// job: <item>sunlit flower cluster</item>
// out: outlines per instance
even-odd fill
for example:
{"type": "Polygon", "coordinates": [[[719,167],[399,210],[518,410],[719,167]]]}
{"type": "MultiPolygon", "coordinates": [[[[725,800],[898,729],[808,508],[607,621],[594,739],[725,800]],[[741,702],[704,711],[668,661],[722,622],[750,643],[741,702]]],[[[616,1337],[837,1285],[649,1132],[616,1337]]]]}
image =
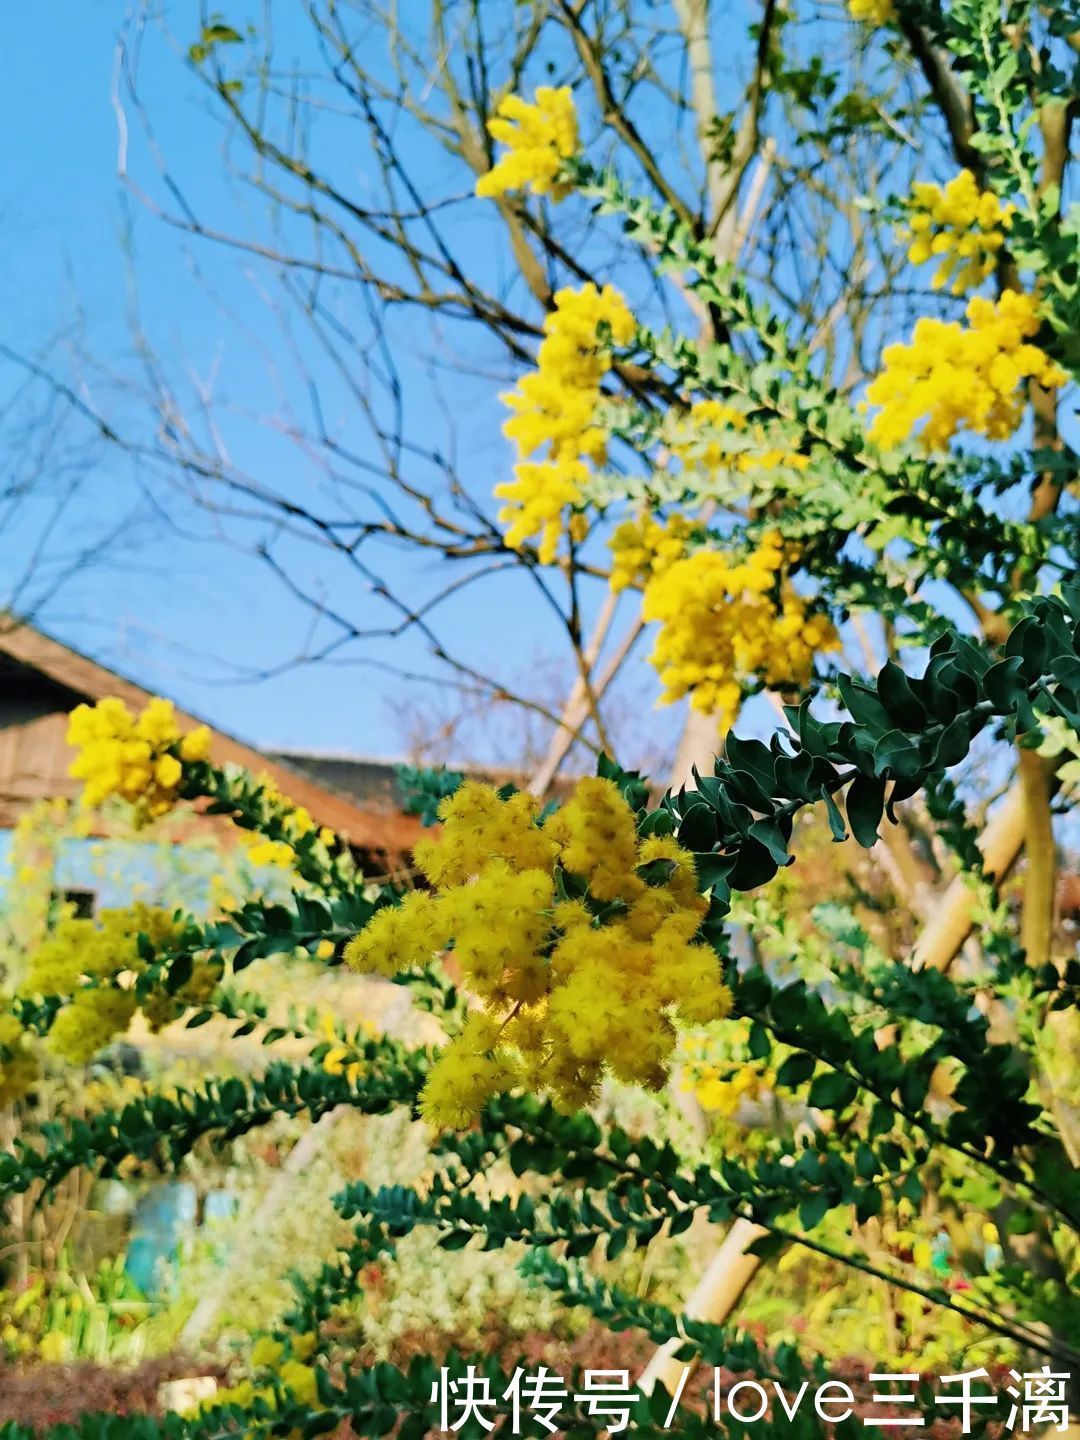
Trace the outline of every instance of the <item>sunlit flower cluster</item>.
{"type": "Polygon", "coordinates": [[[587,284],[578,290],[560,289],[544,324],[545,335],[538,352],[536,370],[522,377],[516,389],[500,397],[513,413],[504,426],[504,433],[516,442],[520,458],[511,481],[495,486],[495,495],[507,502],[499,513],[500,523],[507,526],[506,543],[520,550],[533,536],[538,536],[541,563],[553,563],[567,512],[582,502],[582,488],[589,475],[587,462],[603,464],[606,453],[606,433],[594,420],[602,382],[611,365],[611,344],[627,345],[635,333],[635,320],[617,289],[587,284]]]}
{"type": "MultiPolygon", "coordinates": [[[[246,847],[248,863],[257,868],[270,867],[291,870],[296,857],[294,846],[285,839],[270,839],[257,831],[240,830],[240,841],[246,847]]],[[[294,842],[314,829],[314,822],[306,807],[296,807],[282,792],[270,775],[264,773],[257,776],[263,795],[294,842]]],[[[327,832],[332,841],[332,832],[327,832]]]]}
{"type": "Polygon", "coordinates": [[[772,1091],[776,1082],[776,1073],[767,1062],[753,1059],[725,1059],[716,1057],[715,1048],[707,1035],[687,1036],[681,1049],[686,1057],[682,1067],[682,1089],[693,1094],[705,1111],[727,1118],[734,1116],[744,1101],[760,1101],[772,1091]]]}
{"type": "MultiPolygon", "coordinates": [[[[248,864],[258,869],[273,868],[291,872],[297,865],[297,848],[302,840],[313,833],[317,827],[309,811],[303,806],[298,806],[282,792],[271,775],[263,771],[255,777],[264,811],[262,825],[272,824],[278,833],[274,839],[260,829],[240,829],[239,841],[246,848],[248,864]]],[[[329,852],[336,850],[339,840],[332,829],[324,826],[318,828],[317,840],[329,852]]]]}
{"type": "Polygon", "coordinates": [[[313,1405],[317,1398],[317,1372],[313,1364],[309,1363],[317,1344],[317,1336],[312,1332],[290,1335],[288,1344],[267,1335],[259,1337],[252,1346],[248,1362],[256,1378],[245,1378],[230,1386],[218,1388],[211,1397],[196,1403],[187,1413],[207,1413],[224,1406],[250,1407],[257,1399],[272,1408],[276,1407],[279,1392],[284,1391],[301,1404],[313,1405]]]}
{"type": "Polygon", "coordinates": [[[732,1002],[715,952],[696,938],[708,903],[699,893],[692,856],[669,837],[638,837],[634,813],[613,781],[591,777],[579,781],[565,804],[541,825],[536,800],[522,793],[504,799],[493,787],[469,780],[441,805],[442,831],[417,845],[414,860],[434,890],[410,893],[399,906],[383,908],[346,949],[346,960],[358,970],[392,974],[428,963],[433,952],[450,946],[468,989],[484,1003],[439,1058],[421,1098],[423,1113],[437,1125],[467,1124],[492,1094],[517,1086],[548,1095],[568,1111],[590,1102],[605,1071],[624,1081],[657,1088],[666,1077],[676,1036],[675,1022],[701,1023],[727,1015],[732,1002]]]}
{"type": "Polygon", "coordinates": [[[744,1101],[758,1101],[771,1092],[775,1084],[775,1073],[761,1062],[748,1062],[733,1069],[721,1067],[706,1067],[696,1079],[692,1089],[700,1104],[707,1111],[730,1117],[736,1113],[744,1101]]]}
{"type": "Polygon", "coordinates": [[[490,197],[527,187],[539,195],[551,195],[556,201],[564,199],[573,186],[559,178],[563,165],[578,149],[578,126],[575,105],[570,87],[537,87],[533,104],[512,93],[498,103],[495,117],[488,122],[489,133],[495,141],[507,147],[507,151],[490,171],[480,177],[476,186],[476,195],[490,197]]]}
{"type": "Polygon", "coordinates": [[[242,843],[247,847],[247,858],[251,865],[257,868],[274,867],[285,870],[291,869],[295,856],[294,848],[285,841],[268,839],[255,832],[241,831],[242,843]]]}
{"type": "MultiPolygon", "coordinates": [[[[356,1047],[344,1042],[332,1014],[328,1012],[321,1018],[320,1031],[329,1047],[322,1056],[322,1067],[327,1074],[342,1075],[351,1083],[363,1072],[364,1065],[356,1056],[356,1047]]],[[[361,1021],[358,1031],[358,1036],[375,1037],[376,1027],[369,1021],[361,1021]]],[[[320,948],[315,952],[317,958],[327,958],[335,952],[331,942],[327,951],[321,947],[328,942],[320,942],[320,948]]]]}
{"type": "MultiPolygon", "coordinates": [[[[48,1032],[47,1046],[56,1056],[75,1064],[85,1063],[118,1035],[126,1031],[140,1004],[133,983],[146,964],[138,949],[138,935],[145,935],[155,948],[166,948],[175,938],[178,924],[171,912],[139,903],[130,908],[105,910],[92,919],[68,916],[60,920],[32,954],[20,990],[27,996],[58,997],[64,1001],[48,1032]]],[[[142,1007],[148,1024],[156,1030],[177,1016],[187,1004],[199,1004],[211,994],[220,976],[219,966],[207,961],[196,965],[190,978],[173,996],[162,988],[146,997],[142,1007]]]]}
{"type": "Polygon", "coordinates": [[[650,581],[645,588],[642,616],[661,625],[651,658],[664,686],[663,700],[670,704],[689,694],[691,706],[704,713],[716,713],[722,728],[731,726],[741,701],[744,685],[758,681],[772,687],[803,687],[809,682],[816,653],[837,648],[839,640],[830,619],[794,590],[784,571],[791,557],[780,535],[770,531],[753,552],[741,558],[713,549],[697,549],[650,581]]]}
{"type": "Polygon", "coordinates": [[[925,317],[917,321],[910,344],[889,345],[883,353],[883,369],[867,389],[867,405],[880,407],[869,429],[870,437],[883,447],[891,447],[916,437],[926,452],[943,449],[962,427],[996,441],[1009,438],[1021,423],[1025,401],[1024,381],[1032,380],[1049,389],[1063,385],[1069,376],[1039,347],[1028,342],[1040,330],[1035,297],[1006,290],[997,302],[976,296],[967,304],[967,325],[925,317]]]}
{"type": "MultiPolygon", "coordinates": [[[[212,736],[205,725],[181,735],[171,701],[154,697],[137,716],[118,698],[105,698],[93,706],[79,705],[70,715],[67,741],[78,750],[68,773],[84,782],[83,805],[95,806],[115,795],[133,804],[137,824],[162,816],[177,803],[187,766],[208,760],[212,736]]],[[[316,828],[308,809],[293,804],[280,790],[271,775],[264,773],[256,777],[263,808],[269,811],[278,833],[272,838],[256,830],[239,828],[239,842],[247,848],[248,863],[257,869],[273,867],[291,871],[296,861],[296,845],[316,828]]],[[[338,844],[334,832],[324,827],[317,837],[329,852],[338,844]]]]}
{"type": "Polygon", "coordinates": [[[16,1016],[10,1012],[11,1004],[10,996],[0,996],[0,1107],[6,1107],[23,1098],[34,1086],[40,1073],[40,1064],[30,1036],[24,1030],[16,1016]]]}
{"type": "Polygon", "coordinates": [[[895,8],[893,0],[849,0],[849,10],[853,19],[876,26],[883,26],[891,22],[895,17],[895,8]]]}
{"type": "Polygon", "coordinates": [[[941,262],[931,282],[935,290],[951,283],[952,292],[958,295],[980,284],[992,274],[1016,208],[1001,202],[992,191],[980,191],[973,173],[965,168],[943,187],[933,183],[919,182],[914,185],[910,202],[907,236],[910,242],[908,256],[912,263],[919,265],[937,257],[941,262]]]}
{"type": "Polygon", "coordinates": [[[641,587],[651,578],[662,573],[685,554],[687,541],[694,531],[694,522],[678,512],[671,513],[665,520],[659,520],[650,511],[643,511],[637,518],[623,522],[614,530],[609,542],[612,553],[610,585],[616,593],[630,587],[641,587]]]}
{"type": "Polygon", "coordinates": [[[115,796],[133,804],[140,819],[150,819],[166,813],[175,804],[185,762],[207,759],[211,735],[204,725],[182,736],[171,701],[153,698],[138,716],[133,715],[124,702],[116,697],[106,697],[93,706],[81,704],[70,713],[67,740],[78,751],[68,773],[84,782],[83,802],[92,808],[115,796]]]}

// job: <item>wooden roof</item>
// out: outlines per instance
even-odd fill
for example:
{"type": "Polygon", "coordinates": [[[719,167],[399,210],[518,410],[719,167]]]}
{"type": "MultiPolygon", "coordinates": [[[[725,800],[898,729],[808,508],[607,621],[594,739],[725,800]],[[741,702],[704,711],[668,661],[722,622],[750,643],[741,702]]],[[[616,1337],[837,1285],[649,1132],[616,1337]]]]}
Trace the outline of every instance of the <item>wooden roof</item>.
{"type": "MultiPolygon", "coordinates": [[[[30,626],[18,622],[0,623],[0,660],[11,675],[11,663],[51,684],[43,685],[44,700],[24,716],[15,714],[0,731],[0,826],[11,824],[30,802],[47,796],[74,795],[77,786],[66,773],[73,754],[66,742],[67,715],[76,703],[116,696],[134,710],[142,709],[153,694],[30,626]]],[[[346,796],[277,761],[210,725],[212,759],[219,764],[230,763],[270,776],[284,795],[308,810],[317,824],[329,826],[358,849],[398,856],[410,849],[421,830],[418,821],[393,809],[362,808],[346,796]]],[[[177,719],[182,731],[205,723],[178,708],[177,719]]]]}

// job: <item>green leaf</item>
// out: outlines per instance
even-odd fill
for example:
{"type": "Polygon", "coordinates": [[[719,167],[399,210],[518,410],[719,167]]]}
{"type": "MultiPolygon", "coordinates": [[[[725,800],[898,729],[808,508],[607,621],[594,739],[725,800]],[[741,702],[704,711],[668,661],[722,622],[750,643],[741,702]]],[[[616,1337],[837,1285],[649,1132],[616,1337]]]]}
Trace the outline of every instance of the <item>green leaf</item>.
{"type": "Polygon", "coordinates": [[[606,1259],[610,1261],[614,1260],[625,1250],[629,1236],[629,1231],[623,1227],[615,1230],[608,1236],[606,1246],[606,1259]]]}
{"type": "Polygon", "coordinates": [[[790,1243],[785,1236],[770,1232],[753,1241],[746,1249],[746,1253],[753,1255],[763,1262],[767,1263],[781,1253],[790,1243]]]}
{"type": "Polygon", "coordinates": [[[812,1231],[824,1218],[831,1207],[830,1197],[825,1193],[819,1191],[804,1198],[799,1207],[799,1217],[802,1228],[806,1231],[812,1231]]]}
{"type": "Polygon", "coordinates": [[[846,804],[847,818],[856,842],[864,848],[871,848],[878,839],[878,830],[882,817],[886,787],[886,781],[858,774],[851,783],[846,794],[846,804]]]}
{"type": "Polygon", "coordinates": [[[847,838],[847,831],[843,817],[832,795],[827,787],[823,785],[821,791],[826,807],[826,811],[833,840],[839,843],[847,838]]]}
{"type": "Polygon", "coordinates": [[[919,772],[922,763],[919,748],[905,732],[893,729],[887,732],[874,747],[874,771],[877,776],[887,775],[903,778],[912,778],[919,772]]]}
{"type": "Polygon", "coordinates": [[[231,26],[220,22],[207,25],[202,29],[201,40],[203,44],[231,44],[242,43],[242,36],[231,26]]]}
{"type": "Polygon", "coordinates": [[[841,1110],[854,1100],[858,1089],[855,1079],[839,1071],[831,1071],[819,1075],[812,1084],[808,1098],[808,1103],[812,1108],[837,1111],[841,1110]]]}
{"type": "Polygon", "coordinates": [[[290,935],[294,932],[297,916],[285,906],[277,904],[269,904],[264,907],[262,912],[264,925],[268,934],[280,936],[290,935]]]}
{"type": "Polygon", "coordinates": [[[1041,672],[1047,658],[1048,641],[1045,626],[1038,616],[1028,615],[1018,622],[1009,635],[1004,646],[1005,657],[1016,657],[1020,659],[1023,671],[1029,678],[1036,678],[1041,672]]]}
{"type": "Polygon", "coordinates": [[[861,1191],[857,1200],[855,1209],[857,1222],[861,1224],[880,1214],[883,1208],[884,1198],[881,1190],[874,1186],[869,1186],[861,1191]]]}
{"type": "Polygon", "coordinates": [[[704,894],[709,894],[715,886],[720,888],[721,893],[725,898],[729,898],[729,875],[734,866],[736,857],[707,852],[698,852],[693,855],[699,886],[704,894]]]}
{"type": "Polygon", "coordinates": [[[656,836],[667,836],[673,834],[675,826],[673,817],[670,811],[665,808],[660,808],[649,813],[643,818],[638,827],[639,835],[643,837],[656,836]]]}
{"type": "Polygon", "coordinates": [[[925,722],[925,707],[915,694],[908,676],[900,667],[890,660],[886,664],[877,677],[878,694],[893,723],[904,729],[920,729],[925,722]]]}
{"type": "Polygon", "coordinates": [[[910,1110],[916,1112],[920,1110],[925,1100],[929,1085],[929,1075],[923,1070],[909,1066],[902,1077],[900,1085],[900,1094],[903,1104],[910,1110]]]}
{"type": "Polygon", "coordinates": [[[772,1052],[772,1043],[767,1029],[758,1021],[754,1021],[751,1026],[748,1043],[748,1050],[751,1058],[759,1060],[768,1058],[772,1052]]]}
{"type": "Polygon", "coordinates": [[[698,803],[690,806],[684,814],[678,824],[677,834],[679,842],[684,848],[694,851],[709,851],[716,842],[717,834],[716,813],[705,803],[698,803]]]}
{"type": "Polygon", "coordinates": [[[168,970],[165,983],[167,992],[173,996],[190,980],[193,972],[193,956],[189,953],[184,953],[175,958],[168,970]]]}
{"type": "Polygon", "coordinates": [[[842,675],[836,680],[843,702],[855,722],[873,734],[883,735],[893,727],[893,721],[874,690],[848,676],[842,675]]]}
{"type": "Polygon", "coordinates": [[[1021,696],[1026,695],[1027,684],[1022,675],[1023,658],[1015,655],[991,666],[983,678],[983,687],[986,695],[996,713],[1003,715],[1011,714],[1021,696]]]}
{"type": "Polygon", "coordinates": [[[785,837],[781,833],[778,823],[772,819],[763,819],[755,822],[750,828],[749,835],[764,845],[778,866],[786,866],[793,859],[789,854],[785,837]]]}
{"type": "Polygon", "coordinates": [[[775,780],[775,759],[767,746],[757,739],[742,739],[729,733],[725,745],[726,758],[733,768],[748,771],[768,795],[772,792],[775,780]]]}
{"type": "Polygon", "coordinates": [[[945,770],[961,762],[966,756],[970,747],[972,735],[971,717],[967,714],[960,714],[947,725],[939,740],[934,758],[935,766],[945,770]]]}
{"type": "Polygon", "coordinates": [[[778,867],[769,850],[755,838],[751,837],[744,841],[740,848],[736,863],[727,880],[733,890],[747,891],[767,882],[776,874],[778,867]]]}
{"type": "Polygon", "coordinates": [[[868,1136],[872,1140],[888,1133],[893,1127],[895,1120],[895,1115],[892,1107],[883,1101],[877,1101],[872,1110],[868,1127],[868,1136]]]}
{"type": "Polygon", "coordinates": [[[860,1144],[856,1149],[855,1166],[856,1174],[863,1180],[874,1180],[879,1173],[881,1167],[873,1150],[868,1144],[860,1144]]]}
{"type": "Polygon", "coordinates": [[[776,1082],[779,1087],[795,1088],[809,1080],[813,1074],[817,1064],[815,1057],[805,1052],[796,1052],[785,1060],[777,1073],[776,1082]]]}
{"type": "Polygon", "coordinates": [[[1021,1207],[1010,1213],[1006,1223],[1006,1233],[1010,1236],[1024,1236],[1034,1233],[1037,1227],[1037,1219],[1033,1212],[1029,1209],[1021,1207]]]}

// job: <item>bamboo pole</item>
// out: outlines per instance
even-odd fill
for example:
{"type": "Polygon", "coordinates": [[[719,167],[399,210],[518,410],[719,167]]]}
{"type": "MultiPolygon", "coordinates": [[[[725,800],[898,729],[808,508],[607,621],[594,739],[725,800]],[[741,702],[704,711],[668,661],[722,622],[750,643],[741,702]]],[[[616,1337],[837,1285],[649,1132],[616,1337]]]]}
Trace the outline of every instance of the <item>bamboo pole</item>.
{"type": "MultiPolygon", "coordinates": [[[[971,890],[963,876],[958,876],[947,887],[930,920],[916,944],[912,959],[913,967],[946,971],[970,934],[973,926],[971,890]]],[[[1003,879],[1016,861],[1024,842],[1026,826],[1026,805],[1023,785],[1017,782],[1010,789],[988,824],[980,841],[984,867],[989,877],[997,882],[1003,879]]]]}
{"type": "MultiPolygon", "coordinates": [[[[750,1221],[739,1218],[731,1225],[725,1238],[685,1304],[684,1313],[687,1318],[719,1323],[726,1319],[739,1301],[761,1262],[757,1256],[748,1252],[753,1242],[767,1235],[768,1231],[750,1221]]],[[[677,1335],[655,1350],[638,1383],[640,1390],[650,1395],[659,1381],[671,1395],[675,1392],[684,1363],[675,1360],[675,1354],[684,1342],[677,1335]]]]}

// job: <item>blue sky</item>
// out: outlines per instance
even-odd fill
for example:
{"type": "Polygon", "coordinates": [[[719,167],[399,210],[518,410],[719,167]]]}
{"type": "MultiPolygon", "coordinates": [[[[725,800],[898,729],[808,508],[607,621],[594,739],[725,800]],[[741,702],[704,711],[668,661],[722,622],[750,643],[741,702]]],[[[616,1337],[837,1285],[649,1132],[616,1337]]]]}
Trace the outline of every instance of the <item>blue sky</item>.
{"type": "MultiPolygon", "coordinates": [[[[117,374],[139,374],[130,325],[129,254],[137,281],[140,319],[158,351],[185,372],[218,376],[219,392],[235,413],[231,438],[253,474],[281,467],[283,448],[238,415],[245,410],[271,411],[276,403],[242,333],[246,327],[274,345],[253,269],[205,246],[195,250],[140,207],[116,181],[117,125],[110,97],[123,6],[103,0],[85,0],[61,12],[23,6],[5,13],[1,112],[11,144],[3,172],[3,337],[24,354],[36,354],[49,338],[78,333],[78,348],[101,362],[98,371],[79,360],[74,372],[93,407],[137,428],[144,421],[110,379],[117,374]]],[[[390,708],[401,696],[401,682],[367,667],[308,666],[259,683],[236,682],[235,666],[262,668],[297,654],[308,639],[308,621],[259,565],[237,550],[163,531],[138,496],[122,458],[107,449],[98,459],[84,499],[72,509],[65,528],[74,541],[113,517],[126,520],[118,551],[70,582],[42,611],[42,622],[55,633],[222,725],[262,745],[400,754],[404,738],[390,708]]],[[[248,201],[226,182],[219,160],[220,130],[179,57],[157,42],[146,45],[141,77],[162,149],[199,203],[219,223],[244,223],[248,201]]],[[[545,649],[532,597],[504,585],[500,600],[464,598],[447,611],[447,625],[481,668],[527,669],[545,649]]],[[[492,384],[468,396],[467,447],[493,471],[505,462],[492,384]]],[[[394,642],[393,661],[406,669],[429,671],[423,646],[404,640],[394,642]]],[[[12,575],[25,552],[25,533],[11,530],[0,545],[0,562],[12,575]]],[[[195,6],[174,6],[176,33],[195,38],[195,6]]],[[[133,133],[131,167],[137,171],[147,152],[133,133]]],[[[432,581],[428,560],[415,567],[418,587],[432,581]]],[[[191,532],[209,534],[205,517],[189,516],[191,532]]],[[[293,551],[298,564],[316,572],[311,555],[293,551]]],[[[412,561],[399,555],[387,561],[400,574],[412,561]]]]}

